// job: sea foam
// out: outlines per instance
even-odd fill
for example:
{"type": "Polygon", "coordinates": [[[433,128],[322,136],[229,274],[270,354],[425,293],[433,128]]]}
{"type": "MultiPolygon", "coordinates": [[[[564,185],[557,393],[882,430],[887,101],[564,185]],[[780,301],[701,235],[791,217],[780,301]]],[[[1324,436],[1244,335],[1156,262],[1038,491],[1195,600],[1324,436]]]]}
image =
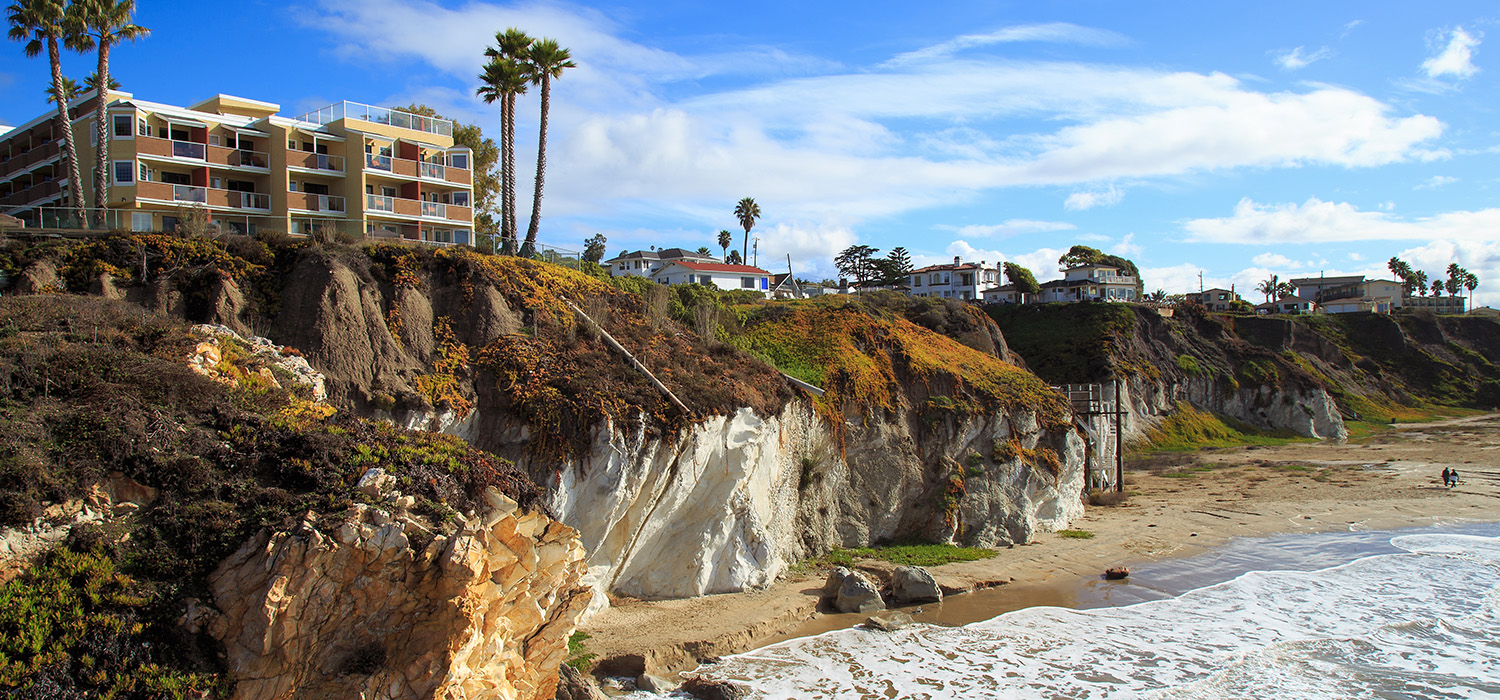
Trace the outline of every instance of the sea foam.
{"type": "Polygon", "coordinates": [[[758,698],[1375,698],[1500,698],[1500,538],[1442,534],[1396,536],[1389,542],[1404,553],[1373,556],[1319,571],[1258,571],[1174,597],[1124,607],[1077,610],[1048,607],[1027,608],[963,627],[913,626],[890,634],[853,628],[765,647],[698,670],[706,678],[745,682],[758,698]]]}

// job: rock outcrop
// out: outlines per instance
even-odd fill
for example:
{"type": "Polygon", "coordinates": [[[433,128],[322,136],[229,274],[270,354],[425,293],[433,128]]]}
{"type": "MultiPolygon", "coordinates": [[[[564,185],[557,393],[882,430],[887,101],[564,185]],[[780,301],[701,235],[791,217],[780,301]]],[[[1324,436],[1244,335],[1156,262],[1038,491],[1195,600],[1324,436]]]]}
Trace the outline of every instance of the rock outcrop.
{"type": "Polygon", "coordinates": [[[185,621],[190,630],[207,632],[224,644],[226,669],[235,683],[235,700],[278,700],[303,698],[466,699],[543,700],[553,697],[568,638],[590,597],[580,582],[584,572],[583,553],[575,531],[539,511],[521,512],[511,500],[493,490],[486,494],[491,507],[440,529],[408,513],[357,505],[347,520],[323,523],[309,517],[288,533],[264,531],[219,566],[211,577],[212,605],[193,605],[185,621]]]}
{"type": "Polygon", "coordinates": [[[893,597],[899,602],[940,602],[943,596],[941,588],[931,574],[924,567],[916,567],[904,566],[896,569],[893,574],[892,581],[893,597]]]}

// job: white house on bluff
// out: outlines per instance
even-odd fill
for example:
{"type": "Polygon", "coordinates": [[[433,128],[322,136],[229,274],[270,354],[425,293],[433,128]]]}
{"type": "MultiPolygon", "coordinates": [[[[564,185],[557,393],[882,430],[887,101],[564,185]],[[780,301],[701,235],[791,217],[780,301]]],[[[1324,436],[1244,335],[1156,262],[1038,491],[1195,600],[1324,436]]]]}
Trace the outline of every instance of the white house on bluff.
{"type": "Polygon", "coordinates": [[[913,296],[954,298],[962,300],[982,300],[985,291],[998,286],[999,272],[996,268],[986,266],[986,261],[963,263],[960,257],[955,257],[952,265],[935,265],[913,270],[909,279],[910,292],[913,296]]]}
{"type": "Polygon", "coordinates": [[[753,290],[769,296],[771,289],[770,280],[772,276],[769,272],[753,266],[733,265],[715,262],[701,262],[685,260],[674,260],[665,264],[649,277],[661,284],[696,284],[712,285],[723,290],[753,290]]]}
{"type": "Polygon", "coordinates": [[[1108,265],[1090,264],[1077,266],[1064,270],[1064,279],[1041,283],[1042,293],[1038,302],[1100,301],[1138,301],[1138,278],[1128,274],[1120,268],[1108,265]]]}
{"type": "Polygon", "coordinates": [[[680,248],[667,248],[659,250],[636,251],[622,253],[616,257],[603,263],[608,266],[612,276],[635,276],[650,277],[666,263],[680,260],[685,261],[708,263],[716,263],[720,261],[716,258],[680,248]]]}

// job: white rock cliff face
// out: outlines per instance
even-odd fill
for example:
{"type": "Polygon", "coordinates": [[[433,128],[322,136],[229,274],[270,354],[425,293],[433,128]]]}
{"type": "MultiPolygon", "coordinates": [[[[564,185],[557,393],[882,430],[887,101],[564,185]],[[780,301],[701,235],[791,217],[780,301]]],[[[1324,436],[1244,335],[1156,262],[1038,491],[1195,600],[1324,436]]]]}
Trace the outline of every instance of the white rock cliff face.
{"type": "Polygon", "coordinates": [[[580,581],[584,573],[583,552],[575,531],[537,511],[521,512],[513,502],[491,489],[485,511],[459,521],[447,536],[411,515],[361,505],[343,522],[320,523],[310,518],[290,532],[263,532],[220,565],[211,577],[212,607],[192,605],[185,621],[191,631],[205,630],[224,644],[226,668],[235,682],[235,700],[280,700],[324,698],[485,700],[543,700],[552,697],[569,636],[591,596],[580,581]]]}
{"type": "Polygon", "coordinates": [[[1200,409],[1229,416],[1247,423],[1273,429],[1284,429],[1306,437],[1329,439],[1345,439],[1347,432],[1335,400],[1322,388],[1293,388],[1270,385],[1244,386],[1228,390],[1219,382],[1210,377],[1200,377],[1181,382],[1156,381],[1134,376],[1122,385],[1122,400],[1127,412],[1124,429],[1127,440],[1143,438],[1148,430],[1174,409],[1178,402],[1186,402],[1200,409]]]}
{"type": "MultiPolygon", "coordinates": [[[[1029,540],[1035,532],[1063,528],[1082,512],[1085,442],[1074,429],[1046,434],[1029,411],[926,422],[911,416],[850,422],[843,448],[809,403],[798,400],[768,418],[747,409],[702,421],[669,440],[644,439],[641,425],[610,426],[599,431],[589,456],[564,463],[549,483],[549,506],[561,520],[578,529],[587,552],[591,580],[599,589],[644,598],[674,598],[744,590],[769,584],[793,562],[836,546],[862,546],[905,534],[986,547],[1029,540]],[[1023,457],[993,459],[995,447],[1014,438],[1024,450],[1049,449],[1059,458],[1056,473],[1029,465],[1023,457]],[[963,487],[953,494],[950,480],[957,473],[963,487]]],[[[454,425],[454,432],[485,447],[525,440],[524,428],[504,436],[473,434],[482,419],[454,425]]]]}

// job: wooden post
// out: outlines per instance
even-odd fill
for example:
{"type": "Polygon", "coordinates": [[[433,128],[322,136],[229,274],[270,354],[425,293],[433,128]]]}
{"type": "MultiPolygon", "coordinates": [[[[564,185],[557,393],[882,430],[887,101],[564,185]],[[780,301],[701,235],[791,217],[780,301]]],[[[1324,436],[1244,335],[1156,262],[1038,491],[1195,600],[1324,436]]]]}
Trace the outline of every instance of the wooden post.
{"type": "Polygon", "coordinates": [[[624,356],[635,369],[641,373],[685,415],[692,415],[691,411],[639,361],[606,331],[570,300],[564,299],[564,302],[593,328],[599,333],[601,338],[612,348],[624,356]]]}
{"type": "Polygon", "coordinates": [[[1120,379],[1117,375],[1114,381],[1115,425],[1116,449],[1116,468],[1117,492],[1123,492],[1123,443],[1122,422],[1123,408],[1121,402],[1120,379]]]}

